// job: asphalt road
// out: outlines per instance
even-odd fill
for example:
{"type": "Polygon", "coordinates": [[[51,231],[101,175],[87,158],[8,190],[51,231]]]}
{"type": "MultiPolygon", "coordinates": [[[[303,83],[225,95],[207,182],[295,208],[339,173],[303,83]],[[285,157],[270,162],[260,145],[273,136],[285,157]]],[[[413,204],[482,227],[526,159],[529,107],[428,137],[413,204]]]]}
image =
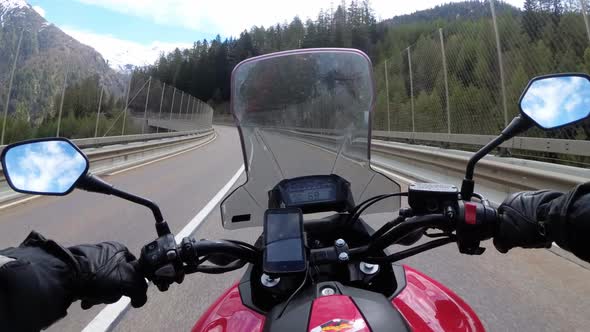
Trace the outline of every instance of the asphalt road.
{"type": "MultiPolygon", "coordinates": [[[[506,255],[500,255],[487,243],[488,250],[483,256],[473,257],[461,255],[452,244],[403,261],[439,280],[466,300],[475,309],[489,331],[588,331],[590,326],[590,271],[583,268],[546,250],[515,250],[506,255]]],[[[77,191],[72,195],[61,198],[41,198],[22,205],[0,211],[0,247],[16,245],[32,228],[67,244],[113,240],[124,242],[135,252],[156,235],[149,211],[114,198],[77,191]]],[[[208,145],[184,154],[107,178],[111,182],[122,188],[147,196],[158,202],[175,232],[181,229],[227,182],[243,162],[238,139],[235,129],[217,127],[219,137],[208,145]]],[[[143,308],[128,310],[115,329],[119,331],[180,331],[190,329],[204,310],[229,286],[239,277],[240,271],[223,275],[189,275],[181,285],[174,285],[168,292],[160,293],[152,286],[149,291],[149,301],[143,308]]],[[[201,225],[194,235],[199,238],[232,238],[253,242],[260,233],[260,229],[248,229],[228,232],[222,229],[218,208],[201,225]]],[[[79,331],[99,312],[100,308],[82,311],[75,302],[70,309],[70,315],[52,327],[49,331],[79,331]]]]}

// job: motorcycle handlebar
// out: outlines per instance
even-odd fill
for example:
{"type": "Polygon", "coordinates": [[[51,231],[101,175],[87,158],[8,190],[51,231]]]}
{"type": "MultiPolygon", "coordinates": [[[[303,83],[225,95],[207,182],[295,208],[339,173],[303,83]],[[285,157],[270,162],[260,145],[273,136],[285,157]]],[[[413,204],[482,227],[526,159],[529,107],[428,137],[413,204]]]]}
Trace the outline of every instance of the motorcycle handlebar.
{"type": "MultiPolygon", "coordinates": [[[[309,259],[311,265],[345,262],[349,260],[362,260],[368,262],[392,262],[452,242],[457,242],[460,252],[468,254],[481,254],[484,249],[479,247],[480,241],[491,238],[499,218],[497,210],[484,202],[460,202],[451,209],[447,209],[444,213],[415,216],[399,223],[394,227],[386,229],[369,244],[361,247],[351,248],[334,245],[330,247],[310,250],[309,259]],[[436,236],[444,237],[385,257],[371,256],[400,241],[406,236],[418,231],[422,232],[431,228],[444,231],[436,236]],[[341,255],[344,251],[347,255],[341,255]]],[[[134,265],[148,278],[171,275],[173,269],[177,273],[183,270],[187,273],[195,272],[220,273],[238,268],[247,263],[262,265],[262,250],[238,241],[224,240],[198,240],[186,237],[178,246],[171,234],[161,237],[144,247],[139,263],[134,265]],[[223,255],[236,258],[225,266],[198,266],[211,255],[223,255]]]]}
{"type": "Polygon", "coordinates": [[[183,262],[189,265],[193,265],[198,261],[199,257],[215,254],[227,255],[245,261],[249,263],[256,264],[260,263],[262,256],[260,252],[249,247],[243,246],[237,243],[225,240],[200,240],[198,241],[192,238],[184,238],[179,246],[180,256],[183,262]]]}

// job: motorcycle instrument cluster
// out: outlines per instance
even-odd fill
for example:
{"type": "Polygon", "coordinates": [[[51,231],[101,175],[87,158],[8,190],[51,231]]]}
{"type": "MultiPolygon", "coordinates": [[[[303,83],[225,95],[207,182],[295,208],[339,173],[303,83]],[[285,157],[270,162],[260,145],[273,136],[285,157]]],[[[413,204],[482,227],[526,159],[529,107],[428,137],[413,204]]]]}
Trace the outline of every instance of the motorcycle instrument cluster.
{"type": "Polygon", "coordinates": [[[273,208],[290,207],[300,208],[303,213],[311,213],[332,211],[341,212],[349,211],[355,207],[350,188],[350,183],[337,175],[329,175],[307,176],[283,180],[269,192],[269,207],[273,208]]]}

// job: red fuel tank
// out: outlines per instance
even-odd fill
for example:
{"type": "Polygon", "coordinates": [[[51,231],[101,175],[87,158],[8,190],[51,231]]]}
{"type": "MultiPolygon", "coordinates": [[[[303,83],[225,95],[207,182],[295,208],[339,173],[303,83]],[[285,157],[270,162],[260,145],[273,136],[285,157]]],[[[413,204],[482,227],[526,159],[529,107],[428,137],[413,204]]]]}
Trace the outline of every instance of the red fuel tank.
{"type": "MultiPolygon", "coordinates": [[[[449,331],[480,332],[484,331],[483,325],[473,310],[460,298],[450,290],[440,283],[410,267],[404,266],[407,284],[403,291],[391,301],[393,306],[398,309],[411,329],[416,332],[437,331],[449,331]]],[[[206,311],[193,328],[192,332],[263,332],[266,317],[244,306],[241,300],[238,286],[234,285],[227,291],[206,311]]],[[[309,332],[337,331],[342,332],[369,332],[370,330],[350,296],[334,295],[314,299],[308,327],[309,332]]]]}

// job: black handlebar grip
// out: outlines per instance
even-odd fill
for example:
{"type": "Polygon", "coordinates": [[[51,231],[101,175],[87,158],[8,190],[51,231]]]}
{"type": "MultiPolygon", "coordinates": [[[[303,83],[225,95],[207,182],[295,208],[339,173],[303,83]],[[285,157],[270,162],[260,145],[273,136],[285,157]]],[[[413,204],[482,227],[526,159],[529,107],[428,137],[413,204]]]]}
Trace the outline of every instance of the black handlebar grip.
{"type": "Polygon", "coordinates": [[[461,253],[473,255],[481,255],[485,249],[480,246],[480,242],[492,238],[498,221],[498,213],[496,209],[491,206],[477,202],[467,202],[459,201],[456,221],[457,241],[461,253]]]}
{"type": "Polygon", "coordinates": [[[132,260],[134,261],[130,261],[129,263],[133,268],[135,271],[139,273],[143,276],[145,276],[144,270],[142,265],[139,260],[132,260]]]}

